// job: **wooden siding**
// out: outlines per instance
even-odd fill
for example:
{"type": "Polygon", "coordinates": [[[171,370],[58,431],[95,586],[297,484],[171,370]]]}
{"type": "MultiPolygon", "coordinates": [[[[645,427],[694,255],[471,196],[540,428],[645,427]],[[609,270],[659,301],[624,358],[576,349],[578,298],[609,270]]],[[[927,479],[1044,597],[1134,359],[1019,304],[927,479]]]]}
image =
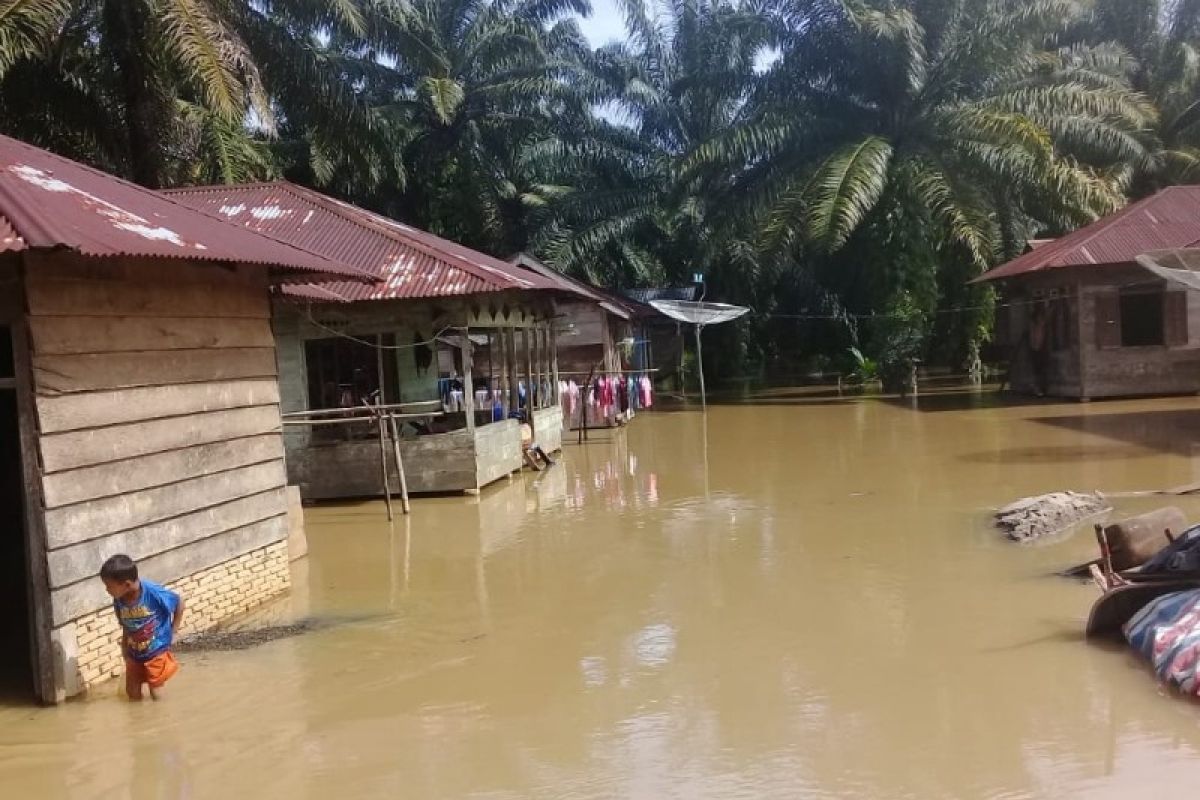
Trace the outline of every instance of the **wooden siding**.
{"type": "Polygon", "coordinates": [[[138,560],[146,577],[168,583],[287,537],[285,476],[279,414],[279,397],[265,273],[261,270],[115,259],[92,260],[60,254],[29,254],[27,258],[26,287],[53,625],[61,625],[110,602],[95,574],[104,558],[123,551],[138,560]]]}
{"type": "MultiPolygon", "coordinates": [[[[317,443],[307,446],[294,446],[289,440],[287,461],[289,481],[299,486],[303,499],[311,500],[382,496],[382,481],[378,440],[317,443]]],[[[477,478],[474,442],[470,432],[462,430],[401,441],[401,449],[409,490],[414,493],[451,492],[477,488],[477,478]]],[[[390,484],[394,492],[400,492],[389,453],[390,484]]],[[[506,425],[501,423],[476,429],[482,431],[506,425]]],[[[516,452],[519,459],[519,432],[516,452]]],[[[506,421],[515,429],[516,421],[506,421]]]]}

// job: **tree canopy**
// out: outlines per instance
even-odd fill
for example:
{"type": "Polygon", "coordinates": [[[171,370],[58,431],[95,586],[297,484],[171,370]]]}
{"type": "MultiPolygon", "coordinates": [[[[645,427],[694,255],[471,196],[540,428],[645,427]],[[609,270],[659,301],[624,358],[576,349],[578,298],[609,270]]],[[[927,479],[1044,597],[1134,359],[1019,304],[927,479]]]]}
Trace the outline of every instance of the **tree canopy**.
{"type": "Polygon", "coordinates": [[[0,130],[154,187],[286,177],[503,257],[528,251],[560,269],[616,288],[708,277],[711,295],[753,305],[757,313],[722,335],[725,369],[855,351],[876,359],[903,350],[950,363],[976,351],[989,334],[989,292],[966,284],[987,267],[1019,253],[1031,237],[1060,234],[1169,184],[1200,180],[1200,0],[619,0],[627,39],[593,48],[577,24],[592,8],[583,0],[0,0],[0,130]],[[817,329],[786,321],[798,317],[827,319],[817,329]],[[856,321],[873,314],[890,322],[872,327],[856,321]]]}

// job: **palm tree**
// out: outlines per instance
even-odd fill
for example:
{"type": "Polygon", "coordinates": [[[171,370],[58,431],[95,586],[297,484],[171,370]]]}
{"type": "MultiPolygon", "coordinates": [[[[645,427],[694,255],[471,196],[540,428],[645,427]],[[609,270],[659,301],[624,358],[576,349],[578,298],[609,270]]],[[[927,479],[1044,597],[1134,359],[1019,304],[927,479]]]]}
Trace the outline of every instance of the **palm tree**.
{"type": "Polygon", "coordinates": [[[303,75],[310,98],[348,98],[336,85],[342,76],[321,64],[318,31],[361,38],[369,25],[359,0],[292,0],[287,3],[221,0],[0,0],[0,106],[4,129],[125,173],[148,187],[205,178],[240,179],[271,169],[265,141],[274,133],[277,115],[289,109],[279,106],[275,88],[303,75]],[[36,93],[28,81],[36,73],[36,93]]]}
{"type": "Polygon", "coordinates": [[[766,17],[754,5],[733,0],[681,0],[666,6],[651,6],[644,0],[621,0],[628,34],[627,42],[604,46],[587,61],[588,73],[600,86],[606,118],[597,121],[569,167],[581,176],[555,207],[554,221],[543,233],[542,248],[547,259],[563,268],[611,285],[689,279],[693,272],[715,273],[752,252],[733,231],[729,216],[713,203],[721,176],[710,172],[682,173],[684,159],[702,145],[751,119],[749,100],[758,77],[757,64],[773,41],[766,17]]]}
{"type": "Polygon", "coordinates": [[[1003,217],[1024,214],[1056,226],[1077,223],[1123,203],[1121,183],[1068,153],[1060,145],[1102,156],[1099,161],[1129,160],[1142,154],[1135,134],[1154,117],[1149,105],[1115,78],[1102,53],[1084,49],[1054,49],[1054,36],[1078,10],[1070,0],[1038,0],[1017,4],[988,0],[913,0],[901,8],[892,3],[830,2],[786,3],[778,13],[787,28],[781,56],[756,97],[757,118],[702,147],[692,161],[698,168],[720,163],[736,174],[736,191],[748,194],[765,213],[767,238],[781,251],[799,245],[824,254],[839,250],[877,213],[885,216],[902,205],[960,248],[980,268],[990,262],[1001,245],[1003,217]]]}
{"type": "Polygon", "coordinates": [[[1073,34],[1078,41],[1091,44],[1110,42],[1121,48],[1127,56],[1125,68],[1133,87],[1150,98],[1158,112],[1156,124],[1143,135],[1147,152],[1146,157],[1130,165],[1133,196],[1143,196],[1171,184],[1200,181],[1200,49],[1200,0],[1182,0],[1164,4],[1156,0],[1097,0],[1090,17],[1073,34]]]}
{"type": "Polygon", "coordinates": [[[357,97],[368,107],[389,140],[388,146],[403,172],[403,179],[337,187],[353,200],[464,243],[504,255],[527,247],[533,218],[557,190],[537,179],[538,147],[557,133],[589,117],[589,105],[580,81],[568,80],[588,49],[571,14],[590,10],[586,0],[418,0],[392,9],[376,31],[376,65],[355,84],[357,97]]]}

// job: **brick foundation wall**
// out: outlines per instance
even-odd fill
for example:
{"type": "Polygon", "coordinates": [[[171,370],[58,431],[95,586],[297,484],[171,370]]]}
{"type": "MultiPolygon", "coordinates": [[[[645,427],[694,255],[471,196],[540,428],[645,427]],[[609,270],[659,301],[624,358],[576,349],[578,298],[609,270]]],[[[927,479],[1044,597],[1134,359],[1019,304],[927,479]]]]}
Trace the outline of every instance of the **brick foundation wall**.
{"type": "MultiPolygon", "coordinates": [[[[272,544],[169,584],[169,588],[179,593],[186,603],[185,622],[175,638],[209,629],[247,612],[284,592],[290,585],[288,550],[286,541],[272,544]]],[[[105,608],[74,621],[77,654],[74,660],[76,686],[81,692],[123,673],[123,659],[119,644],[120,627],[111,608],[105,608]]]]}

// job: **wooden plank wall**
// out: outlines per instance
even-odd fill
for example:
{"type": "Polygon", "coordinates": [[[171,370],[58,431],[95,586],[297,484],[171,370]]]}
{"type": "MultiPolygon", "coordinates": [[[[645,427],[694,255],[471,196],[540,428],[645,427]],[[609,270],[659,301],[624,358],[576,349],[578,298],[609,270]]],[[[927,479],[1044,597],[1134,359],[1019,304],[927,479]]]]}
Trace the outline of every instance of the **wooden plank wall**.
{"type": "Polygon", "coordinates": [[[287,537],[286,478],[280,429],[279,391],[265,270],[248,268],[231,269],[176,260],[153,261],[98,259],[46,254],[27,257],[26,282],[53,625],[61,625],[110,602],[96,576],[103,559],[121,551],[138,560],[145,575],[159,582],[172,581],[287,537]]]}
{"type": "MultiPolygon", "coordinates": [[[[329,442],[289,451],[287,460],[290,482],[299,486],[302,497],[307,500],[382,496],[382,482],[378,440],[329,442]]],[[[472,435],[464,429],[447,433],[402,440],[401,449],[409,491],[415,493],[452,492],[476,488],[476,452],[472,435]]],[[[390,484],[394,493],[399,493],[399,482],[389,459],[390,484]]],[[[515,420],[476,429],[480,431],[510,423],[515,431],[515,420]]],[[[520,465],[519,448],[516,453],[518,469],[520,465]]]]}

